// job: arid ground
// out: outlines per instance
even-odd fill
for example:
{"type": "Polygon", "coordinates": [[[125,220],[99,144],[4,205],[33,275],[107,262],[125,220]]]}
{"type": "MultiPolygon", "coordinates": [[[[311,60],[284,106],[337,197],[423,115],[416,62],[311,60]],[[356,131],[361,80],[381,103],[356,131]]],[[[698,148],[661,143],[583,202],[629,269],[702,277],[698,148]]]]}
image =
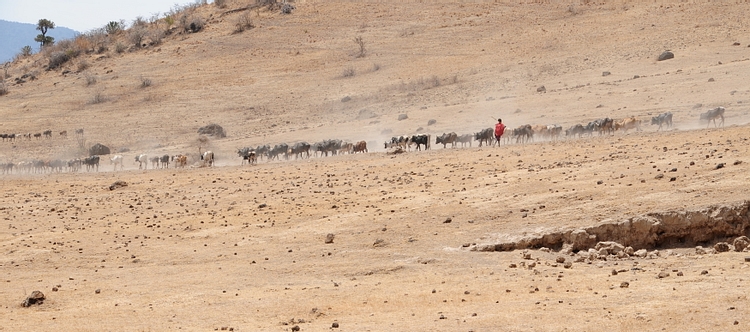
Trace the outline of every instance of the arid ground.
{"type": "Polygon", "coordinates": [[[48,60],[41,53],[6,66],[8,94],[0,96],[0,133],[35,133],[52,129],[54,138],[0,142],[0,163],[85,157],[84,148],[100,142],[123,155],[126,169],[115,171],[105,155],[98,172],[0,174],[0,331],[48,330],[73,331],[161,331],[165,330],[304,331],[654,331],[748,330],[748,252],[713,253],[714,244],[748,234],[750,86],[750,3],[607,3],[365,3],[298,2],[290,15],[269,8],[247,9],[247,1],[229,1],[225,8],[205,4],[192,13],[205,19],[205,28],[195,34],[173,29],[160,44],[83,54],[54,70],[44,70],[48,60]],[[666,214],[680,215],[689,235],[632,249],[646,249],[647,255],[599,256],[561,246],[489,252],[492,246],[562,232],[666,214]],[[500,116],[510,128],[526,124],[559,124],[565,128],[605,117],[619,119],[632,116],[642,120],[641,130],[489,147],[444,148],[433,139],[444,132],[473,133],[492,126],[500,116]],[[369,153],[241,165],[236,150],[245,146],[334,139],[368,142],[369,153]],[[394,135],[432,134],[431,150],[391,154],[382,145],[394,135]],[[140,155],[189,154],[189,167],[140,170],[133,157],[140,155]],[[699,114],[718,106],[727,108],[724,127],[699,121],[699,114]],[[198,127],[218,123],[227,131],[227,138],[200,137],[198,127]],[[674,126],[658,132],[650,118],[664,112],[674,113],[674,126]],[[216,167],[198,167],[198,146],[216,152],[216,167]],[[47,296],[43,304],[21,307],[23,300],[35,289],[47,296]],[[236,34],[234,29],[242,14],[252,19],[254,27],[236,34]],[[699,220],[738,225],[720,230],[698,227],[699,220]],[[672,60],[656,61],[666,49],[676,54],[672,60]],[[72,133],[85,128],[83,141],[72,133]],[[353,40],[362,36],[365,52],[353,40]],[[109,189],[116,180],[128,186],[109,189]]]}

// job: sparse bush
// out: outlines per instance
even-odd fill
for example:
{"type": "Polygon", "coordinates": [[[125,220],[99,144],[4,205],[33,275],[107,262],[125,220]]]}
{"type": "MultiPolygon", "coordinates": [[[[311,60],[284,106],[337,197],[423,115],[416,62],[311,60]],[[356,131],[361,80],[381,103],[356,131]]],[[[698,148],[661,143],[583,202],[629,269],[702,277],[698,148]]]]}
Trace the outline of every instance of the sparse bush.
{"type": "Polygon", "coordinates": [[[88,73],[85,77],[86,81],[86,85],[89,86],[96,84],[97,80],[96,76],[89,74],[88,73]]]}
{"type": "Polygon", "coordinates": [[[21,52],[21,56],[25,57],[29,56],[33,54],[33,50],[31,46],[27,45],[27,46],[22,47],[21,52]]]}
{"type": "Polygon", "coordinates": [[[347,77],[351,77],[355,76],[356,72],[355,72],[354,68],[350,67],[344,70],[342,74],[342,77],[346,78],[347,77]]]}
{"type": "Polygon", "coordinates": [[[106,32],[103,28],[99,28],[88,32],[83,35],[90,43],[90,47],[95,53],[100,54],[106,52],[107,48],[108,39],[107,38],[106,32]]]}
{"type": "Polygon", "coordinates": [[[194,33],[201,31],[204,27],[205,26],[205,22],[202,18],[198,16],[195,16],[188,20],[189,24],[185,27],[187,32],[187,30],[188,30],[194,33]]]}
{"type": "Polygon", "coordinates": [[[8,95],[9,91],[5,83],[0,81],[0,96],[8,95]]]}
{"type": "Polygon", "coordinates": [[[86,60],[82,60],[78,62],[77,66],[77,70],[78,72],[82,72],[89,68],[90,66],[90,65],[86,60]]]}
{"type": "Polygon", "coordinates": [[[117,54],[122,53],[126,51],[127,50],[127,46],[125,44],[118,42],[115,47],[115,50],[117,54]]]}
{"type": "Polygon", "coordinates": [[[217,7],[221,8],[225,8],[227,4],[226,1],[227,0],[214,0],[214,3],[217,7]]]}
{"type": "Polygon", "coordinates": [[[148,24],[146,20],[144,20],[144,18],[140,16],[137,16],[133,21],[132,26],[131,24],[131,29],[139,27],[147,27],[148,24]]]}
{"type": "Polygon", "coordinates": [[[98,104],[106,102],[109,99],[105,96],[104,96],[102,92],[97,92],[92,98],[90,102],[92,104],[98,104]]]}
{"type": "Polygon", "coordinates": [[[140,48],[142,47],[142,43],[148,33],[148,29],[142,26],[137,26],[139,27],[134,27],[129,30],[129,41],[130,41],[132,45],[137,46],[135,47],[140,48]]]}
{"type": "Polygon", "coordinates": [[[291,14],[294,9],[296,9],[296,7],[295,6],[285,2],[281,7],[281,13],[284,14],[291,14]]]}
{"type": "Polygon", "coordinates": [[[148,36],[151,41],[152,45],[158,45],[162,43],[165,33],[165,31],[157,28],[158,29],[154,29],[149,32],[148,36]]]}
{"type": "Polygon", "coordinates": [[[66,52],[60,51],[55,51],[50,54],[49,59],[48,69],[51,70],[55,69],[59,67],[65,63],[70,59],[66,52]]]}
{"type": "Polygon", "coordinates": [[[359,49],[359,51],[357,55],[358,58],[364,57],[366,54],[365,42],[364,41],[362,37],[363,36],[358,36],[354,38],[354,42],[358,45],[359,49]]]}
{"type": "Polygon", "coordinates": [[[246,30],[247,30],[251,29],[255,27],[253,23],[249,13],[244,13],[238,17],[235,27],[234,33],[240,33],[246,30]]]}
{"type": "Polygon", "coordinates": [[[166,29],[167,31],[174,25],[175,21],[174,16],[172,15],[167,15],[166,17],[165,15],[164,22],[165,22],[167,26],[166,29]]]}
{"type": "Polygon", "coordinates": [[[146,88],[151,86],[152,84],[152,83],[151,79],[143,77],[140,77],[141,84],[140,85],[141,88],[146,88]]]}

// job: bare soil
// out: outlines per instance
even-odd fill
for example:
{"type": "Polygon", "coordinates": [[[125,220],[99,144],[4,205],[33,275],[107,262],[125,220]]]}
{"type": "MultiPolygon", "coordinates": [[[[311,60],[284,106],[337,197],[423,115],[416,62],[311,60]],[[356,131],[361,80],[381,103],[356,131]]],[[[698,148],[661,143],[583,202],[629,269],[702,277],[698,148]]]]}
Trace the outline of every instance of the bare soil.
{"type": "MultiPolygon", "coordinates": [[[[455,4],[298,3],[290,16],[267,10],[251,11],[257,27],[236,35],[231,32],[239,12],[222,13],[247,4],[229,1],[229,8],[201,7],[208,24],[204,32],[172,35],[161,45],[123,54],[90,55],[90,72],[100,80],[87,87],[84,72],[40,71],[37,80],[10,87],[10,94],[0,97],[0,134],[67,130],[69,137],[0,143],[0,162],[81,157],[74,129],[85,128],[86,146],[101,143],[116,151],[124,148],[125,170],[114,172],[105,155],[99,172],[1,175],[0,214],[0,330],[169,330],[312,331],[489,330],[596,331],[746,329],[749,317],[746,251],[697,255],[694,245],[710,246],[731,236],[646,247],[652,256],[575,261],[578,255],[537,249],[487,253],[476,248],[657,214],[709,211],[748,203],[748,114],[750,39],[746,17],[750,4],[455,4]],[[383,152],[382,142],[394,135],[472,133],[493,125],[499,116],[512,128],[526,123],[572,125],[602,117],[623,118],[631,115],[643,120],[642,131],[493,147],[441,148],[393,155],[383,152]],[[235,152],[240,147],[328,139],[366,140],[371,153],[242,165],[235,152]],[[189,154],[194,167],[199,146],[216,152],[217,166],[138,170],[135,155],[189,154]],[[699,114],[718,105],[727,108],[724,128],[698,122],[699,114]],[[196,130],[212,122],[222,125],[228,136],[203,143],[196,130]],[[649,118],[665,111],[674,113],[675,127],[657,132],[649,118]],[[21,303],[35,289],[45,293],[44,304],[22,308],[21,303]],[[367,55],[358,58],[357,35],[367,42],[367,55]],[[659,62],[655,59],[668,48],[676,58],[659,62]],[[96,92],[108,97],[104,103],[89,103],[96,92]],[[153,86],[140,88],[140,77],[152,78],[153,86]],[[351,67],[355,76],[341,75],[351,67]]],[[[12,78],[33,69],[33,58],[12,65],[12,78]]]]}

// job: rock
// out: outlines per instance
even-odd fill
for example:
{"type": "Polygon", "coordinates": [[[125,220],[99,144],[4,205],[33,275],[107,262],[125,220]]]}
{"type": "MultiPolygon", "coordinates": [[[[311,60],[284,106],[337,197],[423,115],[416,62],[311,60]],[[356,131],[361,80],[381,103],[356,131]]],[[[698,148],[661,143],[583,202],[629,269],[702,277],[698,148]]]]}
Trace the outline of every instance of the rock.
{"type": "Polygon", "coordinates": [[[435,124],[438,122],[434,119],[429,119],[427,125],[430,126],[435,124]]]}
{"type": "Polygon", "coordinates": [[[744,260],[746,262],[750,262],[750,257],[745,257],[744,260]]]}
{"type": "Polygon", "coordinates": [[[670,274],[667,272],[663,271],[659,273],[657,277],[660,279],[668,277],[670,274]]]}
{"type": "Polygon", "coordinates": [[[546,89],[545,86],[541,86],[539,87],[538,87],[536,91],[542,93],[546,93],[546,89]]]}
{"type": "Polygon", "coordinates": [[[329,233],[328,235],[327,233],[325,240],[325,244],[329,244],[333,243],[335,235],[331,233],[329,233]]]}
{"type": "Polygon", "coordinates": [[[669,51],[664,51],[666,52],[661,53],[658,58],[658,61],[662,61],[675,58],[674,57],[674,53],[673,53],[669,51]]]}
{"type": "Polygon", "coordinates": [[[570,269],[572,267],[572,263],[571,262],[568,262],[564,263],[563,267],[567,269],[570,269]]]}
{"type": "Polygon", "coordinates": [[[695,249],[695,253],[698,255],[703,255],[707,254],[706,250],[701,246],[696,246],[695,249]]]}
{"type": "Polygon", "coordinates": [[[621,251],[616,254],[617,257],[622,259],[623,258],[627,258],[630,256],[623,251],[621,251]]]}
{"type": "Polygon", "coordinates": [[[89,149],[89,154],[90,156],[101,155],[106,155],[110,154],[110,148],[99,143],[98,143],[94,145],[89,149]]]}
{"type": "Polygon", "coordinates": [[[525,252],[523,252],[522,255],[523,259],[530,260],[532,259],[532,257],[531,253],[525,252]]]}
{"type": "Polygon", "coordinates": [[[34,291],[23,301],[22,306],[24,307],[28,307],[35,304],[39,305],[43,304],[44,299],[45,301],[45,296],[42,292],[38,291],[34,291]]]}
{"type": "Polygon", "coordinates": [[[641,258],[645,258],[646,257],[648,253],[646,249],[641,249],[634,252],[634,256],[641,258]]]}
{"type": "Polygon", "coordinates": [[[452,218],[449,217],[445,219],[443,223],[450,223],[452,222],[452,218]]]}
{"type": "Polygon", "coordinates": [[[517,264],[513,263],[512,262],[509,266],[509,268],[517,268],[517,264]]]}
{"type": "Polygon", "coordinates": [[[564,263],[566,260],[566,258],[562,256],[558,256],[556,259],[556,262],[559,263],[564,263]]]}
{"type": "Polygon", "coordinates": [[[101,290],[100,289],[96,289],[95,292],[95,294],[100,294],[101,292],[101,290]]]}
{"type": "Polygon", "coordinates": [[[632,247],[628,246],[629,247],[624,247],[626,248],[622,251],[626,254],[630,256],[633,256],[635,251],[634,250],[632,247]]]}
{"type": "Polygon", "coordinates": [[[737,238],[733,241],[734,250],[738,252],[742,251],[749,246],[750,246],[750,239],[746,236],[742,236],[737,238]]]}
{"type": "Polygon", "coordinates": [[[408,119],[408,115],[406,114],[399,114],[398,117],[398,121],[400,121],[408,119]]]}
{"type": "Polygon", "coordinates": [[[339,324],[338,322],[334,322],[333,324],[332,322],[332,328],[339,328],[339,324]]]}
{"type": "Polygon", "coordinates": [[[708,82],[715,82],[715,79],[714,78],[710,78],[709,77],[708,82]]]}
{"type": "Polygon", "coordinates": [[[728,243],[724,242],[719,242],[714,245],[714,250],[716,250],[718,252],[726,252],[730,251],[730,246],[728,243]]]}
{"type": "Polygon", "coordinates": [[[376,239],[376,240],[373,244],[374,247],[384,247],[385,245],[385,241],[381,239],[376,239]]]}
{"type": "Polygon", "coordinates": [[[216,124],[209,124],[209,125],[202,127],[199,128],[198,132],[199,134],[213,136],[219,138],[224,138],[227,136],[225,131],[220,125],[216,124]]]}
{"type": "Polygon", "coordinates": [[[536,262],[533,261],[527,264],[528,269],[534,269],[532,268],[536,267],[536,262]]]}
{"type": "Polygon", "coordinates": [[[611,276],[612,275],[614,276],[618,274],[617,270],[613,269],[611,272],[611,276]]]}
{"type": "Polygon", "coordinates": [[[684,273],[680,271],[675,275],[679,276],[683,276],[684,274],[684,273]]]}
{"type": "Polygon", "coordinates": [[[115,189],[128,186],[128,184],[124,181],[117,180],[119,181],[115,181],[112,185],[109,186],[109,190],[115,190],[115,189]]]}
{"type": "Polygon", "coordinates": [[[707,270],[703,270],[702,272],[701,270],[701,275],[707,275],[708,273],[708,271],[707,270]]]}
{"type": "Polygon", "coordinates": [[[629,282],[623,282],[620,284],[620,288],[628,288],[629,286],[629,282]]]}
{"type": "Polygon", "coordinates": [[[295,332],[300,331],[300,327],[297,325],[296,325],[292,327],[291,330],[291,331],[295,332]]]}
{"type": "Polygon", "coordinates": [[[608,255],[610,254],[615,255],[620,252],[624,250],[624,246],[616,242],[612,241],[606,241],[602,242],[598,242],[595,247],[596,250],[598,250],[600,255],[608,255]],[[606,251],[602,252],[603,248],[606,251]]]}
{"type": "Polygon", "coordinates": [[[347,102],[351,100],[351,97],[350,96],[346,96],[342,98],[341,101],[342,102],[347,102]]]}
{"type": "Polygon", "coordinates": [[[605,72],[602,72],[602,76],[607,76],[611,75],[611,72],[607,71],[603,71],[605,72]]]}
{"type": "Polygon", "coordinates": [[[716,165],[715,168],[716,169],[720,169],[725,167],[725,163],[720,163],[716,165]]]}

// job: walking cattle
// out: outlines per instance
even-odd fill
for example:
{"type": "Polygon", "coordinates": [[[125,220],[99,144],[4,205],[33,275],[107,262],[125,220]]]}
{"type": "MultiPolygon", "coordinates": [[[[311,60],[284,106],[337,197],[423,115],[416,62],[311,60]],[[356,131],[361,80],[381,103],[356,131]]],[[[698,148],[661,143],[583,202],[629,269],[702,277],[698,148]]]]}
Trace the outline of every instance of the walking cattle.
{"type": "Polygon", "coordinates": [[[92,171],[90,170],[96,168],[94,169],[98,172],[100,157],[97,155],[93,156],[91,156],[86,158],[83,160],[83,164],[86,165],[87,171],[92,171]]]}
{"type": "Polygon", "coordinates": [[[461,144],[463,149],[467,143],[470,145],[471,148],[472,144],[472,138],[473,138],[471,134],[466,134],[459,136],[456,138],[456,142],[461,144]]]}
{"type": "Polygon", "coordinates": [[[368,152],[367,147],[367,145],[365,141],[360,141],[353,145],[353,153],[362,152],[362,153],[366,153],[368,152]]]}
{"type": "Polygon", "coordinates": [[[252,148],[248,147],[245,147],[241,149],[238,149],[237,154],[238,152],[238,156],[242,158],[242,160],[241,164],[244,165],[245,163],[252,164],[256,162],[256,153],[252,148]]]}
{"type": "Polygon", "coordinates": [[[531,126],[527,124],[519,127],[513,130],[513,136],[516,137],[516,143],[520,143],[519,142],[523,143],[531,141],[533,138],[534,133],[531,126]]]}
{"type": "Polygon", "coordinates": [[[64,130],[59,133],[61,137],[66,138],[67,138],[67,132],[68,131],[64,130]]]}
{"type": "Polygon", "coordinates": [[[657,131],[661,130],[663,126],[666,126],[667,128],[671,128],[673,123],[672,122],[672,118],[673,116],[671,112],[667,112],[659,115],[655,117],[652,117],[651,122],[652,125],[657,125],[659,126],[657,130],[657,131]]]}
{"type": "Polygon", "coordinates": [[[169,155],[163,155],[160,159],[161,167],[163,168],[167,168],[169,167],[170,157],[169,155]]]}
{"type": "Polygon", "coordinates": [[[705,120],[709,123],[707,123],[707,129],[709,125],[710,126],[711,121],[713,121],[716,128],[717,126],[716,119],[719,118],[721,119],[720,124],[723,128],[724,124],[724,116],[725,108],[723,107],[718,107],[701,114],[700,117],[701,120],[705,120]]]}
{"type": "Polygon", "coordinates": [[[457,135],[454,131],[450,133],[441,135],[436,137],[436,144],[443,144],[443,145],[445,149],[447,144],[451,144],[455,149],[456,143],[457,135]]]}
{"type": "Polygon", "coordinates": [[[273,149],[269,150],[268,154],[268,158],[267,158],[269,162],[274,159],[280,159],[279,155],[284,153],[285,159],[289,160],[288,159],[288,152],[289,148],[287,144],[285,143],[280,143],[282,144],[277,144],[273,149]]]}
{"type": "Polygon", "coordinates": [[[207,151],[201,154],[201,159],[203,163],[203,167],[204,166],[212,167],[214,163],[214,153],[211,151],[207,151]]]}
{"type": "Polygon", "coordinates": [[[160,159],[161,158],[157,156],[149,159],[152,164],[152,169],[157,169],[159,165],[160,159]]]}
{"type": "Polygon", "coordinates": [[[480,147],[484,144],[488,145],[492,145],[493,143],[492,144],[494,137],[494,132],[492,128],[486,128],[481,131],[474,134],[474,136],[475,140],[479,141],[479,147],[480,147]]]}
{"type": "Polygon", "coordinates": [[[417,134],[419,135],[414,135],[410,138],[408,138],[408,143],[409,145],[414,144],[416,145],[416,150],[421,150],[421,145],[424,145],[424,149],[425,151],[430,149],[430,143],[431,139],[430,135],[426,134],[417,134]]]}
{"type": "Polygon", "coordinates": [[[180,154],[179,155],[173,156],[172,159],[174,162],[175,168],[181,167],[180,168],[187,166],[187,156],[180,154]]]}
{"type": "Polygon", "coordinates": [[[124,168],[123,161],[123,157],[120,155],[115,155],[110,158],[111,164],[115,165],[114,166],[114,171],[116,171],[118,166],[119,165],[122,171],[124,168]]]}
{"type": "Polygon", "coordinates": [[[141,154],[136,156],[135,157],[135,162],[139,163],[139,169],[143,169],[141,168],[147,169],[148,163],[148,156],[145,154],[141,154]]]}
{"type": "Polygon", "coordinates": [[[298,142],[290,149],[290,153],[295,155],[295,159],[297,159],[301,156],[304,158],[309,158],[310,156],[310,144],[306,142],[298,142]]]}
{"type": "Polygon", "coordinates": [[[636,131],[640,131],[640,123],[642,122],[635,117],[629,117],[620,120],[615,123],[614,128],[616,130],[623,130],[626,134],[628,130],[635,129],[636,131]]]}

